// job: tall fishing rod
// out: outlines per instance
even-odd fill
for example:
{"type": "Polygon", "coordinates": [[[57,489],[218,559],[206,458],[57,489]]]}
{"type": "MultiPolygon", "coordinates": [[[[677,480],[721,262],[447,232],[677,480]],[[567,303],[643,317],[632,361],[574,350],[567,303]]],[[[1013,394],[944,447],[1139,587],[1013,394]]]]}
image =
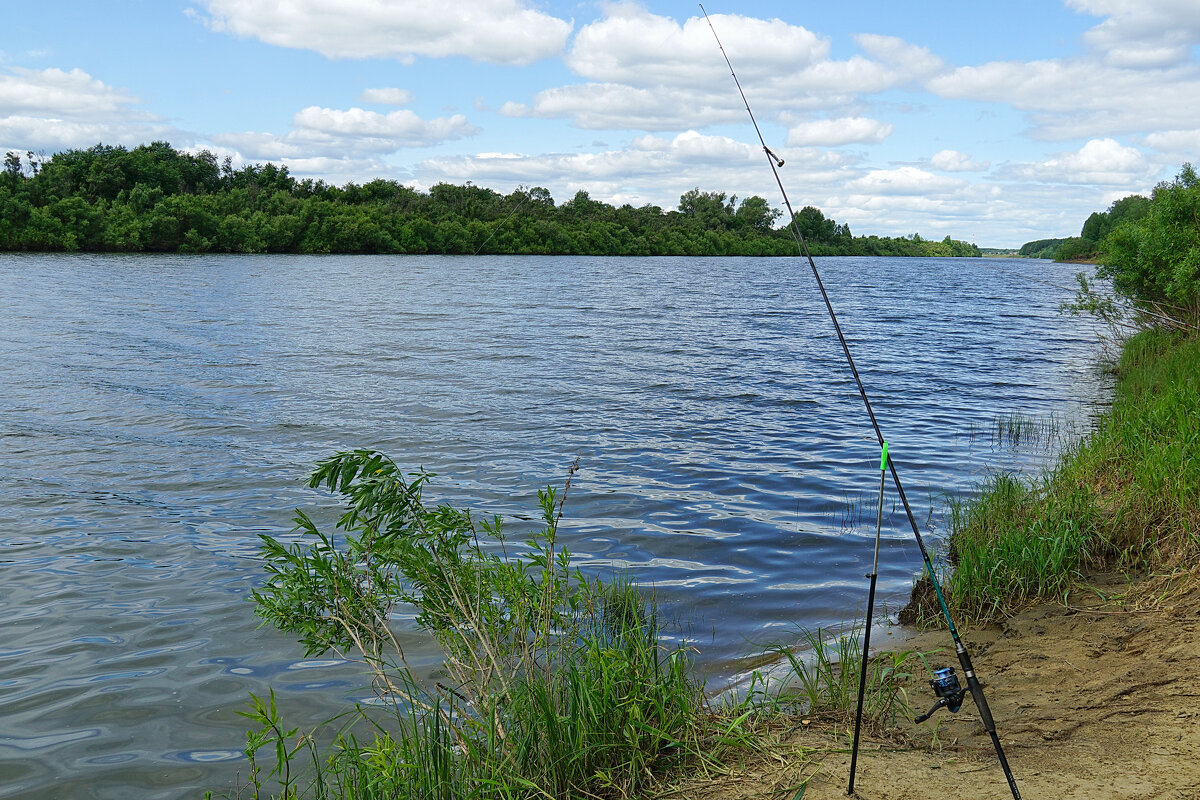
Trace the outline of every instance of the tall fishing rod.
{"type": "MultiPolygon", "coordinates": [[[[923,560],[924,566],[951,634],[957,657],[967,680],[969,690],[991,739],[1014,800],[1020,800],[1021,796],[1003,750],[988,704],[966,648],[961,639],[946,602],[929,554],[900,480],[894,459],[889,459],[887,464],[893,482],[906,514],[923,560]]],[[[777,169],[785,163],[767,145],[730,60],[704,7],[699,4],[731,73],[759,139],[790,216],[791,230],[801,253],[807,260],[860,395],[881,448],[885,440],[832,305],[799,226],[796,216],[777,169]]],[[[957,712],[966,691],[960,688],[951,668],[936,671],[931,684],[940,699],[929,714],[944,705],[957,712]]],[[[916,721],[921,722],[930,715],[926,715],[916,721]]]]}

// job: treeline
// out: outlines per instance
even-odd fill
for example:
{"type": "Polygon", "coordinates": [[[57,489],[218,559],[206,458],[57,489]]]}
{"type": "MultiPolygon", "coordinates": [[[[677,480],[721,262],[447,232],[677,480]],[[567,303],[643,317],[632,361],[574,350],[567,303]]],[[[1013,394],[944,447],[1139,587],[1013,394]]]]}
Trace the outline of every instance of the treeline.
{"type": "MultiPolygon", "coordinates": [[[[206,150],[193,155],[159,142],[132,148],[102,145],[58,153],[47,159],[8,152],[0,176],[0,251],[361,253],[676,255],[796,255],[796,246],[788,229],[776,227],[780,215],[761,197],[738,198],[697,189],[684,193],[676,210],[651,205],[617,207],[592,199],[585,190],[559,205],[545,188],[519,189],[507,195],[473,185],[437,184],[425,193],[386,179],[337,187],[318,180],[293,178],[287,168],[268,163],[235,169],[206,150]]],[[[979,256],[978,247],[956,240],[929,241],[919,237],[858,237],[814,207],[806,207],[797,215],[800,227],[814,255],[979,256]]]]}
{"type": "Polygon", "coordinates": [[[1092,213],[1085,222],[1078,237],[1036,240],[1024,244],[1018,252],[1020,256],[1068,261],[1093,259],[1099,254],[1103,240],[1120,225],[1138,221],[1148,213],[1151,200],[1141,195],[1130,195],[1112,203],[1106,211],[1092,213]]]}

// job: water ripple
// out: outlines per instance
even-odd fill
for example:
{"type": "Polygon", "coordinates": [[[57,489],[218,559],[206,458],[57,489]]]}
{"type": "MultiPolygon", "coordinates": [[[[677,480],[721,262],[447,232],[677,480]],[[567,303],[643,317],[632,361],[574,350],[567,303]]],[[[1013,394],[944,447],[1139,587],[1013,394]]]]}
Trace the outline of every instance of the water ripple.
{"type": "MultiPolygon", "coordinates": [[[[626,574],[653,586],[669,617],[691,622],[702,668],[716,677],[740,670],[743,658],[787,630],[854,617],[864,602],[879,454],[817,294],[793,259],[143,257],[0,255],[0,344],[7,410],[0,418],[0,556],[4,649],[0,651],[0,797],[175,797],[198,788],[228,788],[239,766],[245,699],[274,685],[290,725],[312,725],[371,695],[361,665],[304,655],[288,637],[258,626],[246,597],[260,580],[258,534],[290,537],[293,508],[315,512],[326,499],[300,485],[314,461],[339,449],[376,446],[407,466],[438,472],[431,493],[483,515],[500,514],[515,535],[537,524],[536,489],[562,482],[567,465],[581,456],[561,536],[588,571],[626,574]]],[[[1056,314],[1065,294],[969,260],[822,259],[826,283],[918,514],[936,546],[944,528],[942,503],[991,469],[1038,465],[1053,455],[1000,447],[978,435],[1001,414],[1083,421],[1105,391],[1094,365],[1096,337],[1086,322],[1056,314]]],[[[904,596],[920,560],[891,501],[881,553],[879,595],[893,605],[904,596]]],[[[436,670],[438,654],[402,612],[395,617],[404,649],[418,669],[436,670]]],[[[1055,280],[1070,284],[1070,266],[1043,264],[1055,280]]]]}

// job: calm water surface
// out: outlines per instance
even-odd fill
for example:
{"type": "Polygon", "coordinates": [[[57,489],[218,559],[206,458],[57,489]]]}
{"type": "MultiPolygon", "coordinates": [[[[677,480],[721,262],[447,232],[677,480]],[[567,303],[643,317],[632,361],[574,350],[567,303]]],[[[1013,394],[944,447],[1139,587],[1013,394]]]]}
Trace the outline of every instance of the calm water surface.
{"type": "MultiPolygon", "coordinates": [[[[300,485],[314,461],[342,448],[370,447],[439,474],[431,494],[527,529],[539,487],[561,483],[576,456],[582,464],[567,504],[566,536],[581,566],[623,570],[656,587],[670,614],[688,620],[702,669],[715,683],[739,670],[739,659],[790,637],[796,626],[841,621],[863,611],[872,542],[878,451],[807,269],[794,259],[339,257],[77,257],[0,255],[0,797],[175,798],[230,788],[239,769],[243,701],[273,685],[294,726],[325,719],[365,692],[356,669],[328,660],[306,660],[291,639],[256,625],[246,594],[262,580],[257,534],[288,535],[293,508],[319,508],[324,498],[300,485]]],[[[1037,466],[1048,454],[995,446],[990,435],[997,416],[1015,413],[1072,424],[1105,396],[1091,324],[1055,312],[1069,292],[1029,278],[1067,285],[1073,267],[1028,261],[830,258],[819,263],[909,493],[935,543],[943,534],[943,497],[963,493],[989,469],[1037,466]]],[[[902,603],[921,563],[900,515],[889,504],[880,576],[882,598],[902,603]]],[[[430,666],[436,655],[412,632],[408,649],[430,666]]]]}

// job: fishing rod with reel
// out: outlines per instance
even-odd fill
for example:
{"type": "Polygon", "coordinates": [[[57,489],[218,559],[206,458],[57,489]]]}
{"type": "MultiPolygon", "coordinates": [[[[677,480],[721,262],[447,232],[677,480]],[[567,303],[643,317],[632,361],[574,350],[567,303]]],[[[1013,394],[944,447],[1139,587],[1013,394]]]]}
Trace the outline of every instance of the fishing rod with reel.
{"type": "MultiPolygon", "coordinates": [[[[885,450],[881,465],[881,488],[883,470],[887,468],[906,514],[924,563],[924,567],[951,635],[958,660],[967,682],[967,689],[962,689],[952,668],[938,669],[930,683],[939,699],[929,713],[917,719],[922,721],[944,706],[956,713],[968,691],[976,706],[985,729],[990,737],[1014,800],[1021,800],[1020,793],[1004,752],[981,684],[975,672],[968,652],[957,630],[945,599],[928,551],[905,493],[893,459],[887,459],[885,450]]],[[[810,253],[778,171],[785,163],[767,145],[730,60],[704,7],[699,5],[730,71],[775,178],[790,218],[790,227],[801,254],[806,258],[840,344],[845,358],[881,448],[885,448],[886,442],[817,267],[810,253]]],[[[853,793],[853,777],[852,773],[848,793],[853,793]]],[[[864,664],[869,655],[865,646],[863,650],[864,664]]],[[[856,723],[855,755],[857,750],[857,727],[856,723]]]]}

